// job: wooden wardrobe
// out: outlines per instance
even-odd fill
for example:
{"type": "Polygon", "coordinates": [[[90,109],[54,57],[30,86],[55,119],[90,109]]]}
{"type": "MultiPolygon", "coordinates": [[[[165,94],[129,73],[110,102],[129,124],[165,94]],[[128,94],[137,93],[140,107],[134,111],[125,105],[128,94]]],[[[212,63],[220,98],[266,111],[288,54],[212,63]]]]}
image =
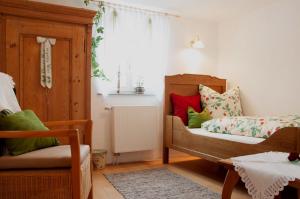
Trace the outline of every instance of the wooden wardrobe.
{"type": "Polygon", "coordinates": [[[79,119],[90,119],[91,115],[90,111],[91,69],[91,45],[92,23],[95,12],[88,10],[22,0],[0,0],[0,71],[8,74],[12,76],[16,84],[17,96],[22,109],[32,109],[44,121],[79,119]],[[40,81],[40,52],[41,44],[36,41],[38,36],[56,39],[56,43],[51,47],[52,55],[52,79],[53,83],[51,89],[42,87],[40,81]]]}

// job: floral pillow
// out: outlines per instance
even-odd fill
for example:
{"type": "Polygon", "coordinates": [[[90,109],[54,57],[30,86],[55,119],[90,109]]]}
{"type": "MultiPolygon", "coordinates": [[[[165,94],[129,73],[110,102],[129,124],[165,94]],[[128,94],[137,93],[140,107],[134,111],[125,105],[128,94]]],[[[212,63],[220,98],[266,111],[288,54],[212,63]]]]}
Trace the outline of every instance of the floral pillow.
{"type": "Polygon", "coordinates": [[[213,118],[220,118],[228,116],[232,117],[235,116],[243,116],[241,104],[240,100],[239,89],[238,87],[231,89],[226,92],[222,94],[219,93],[210,88],[200,84],[199,86],[199,90],[201,97],[201,99],[202,107],[207,109],[210,113],[213,118]]]}

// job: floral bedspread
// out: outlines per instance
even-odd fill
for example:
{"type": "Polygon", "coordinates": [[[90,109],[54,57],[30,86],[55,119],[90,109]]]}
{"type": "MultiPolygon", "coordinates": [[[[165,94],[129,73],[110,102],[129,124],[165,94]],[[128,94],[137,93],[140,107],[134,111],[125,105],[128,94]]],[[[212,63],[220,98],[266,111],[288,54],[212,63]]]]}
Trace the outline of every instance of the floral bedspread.
{"type": "Polygon", "coordinates": [[[280,129],[286,127],[300,127],[300,115],[287,115],[289,116],[271,117],[250,117],[246,116],[236,117],[227,117],[215,119],[210,120],[202,124],[202,127],[210,132],[215,133],[219,133],[245,136],[263,138],[267,138],[280,129]]]}

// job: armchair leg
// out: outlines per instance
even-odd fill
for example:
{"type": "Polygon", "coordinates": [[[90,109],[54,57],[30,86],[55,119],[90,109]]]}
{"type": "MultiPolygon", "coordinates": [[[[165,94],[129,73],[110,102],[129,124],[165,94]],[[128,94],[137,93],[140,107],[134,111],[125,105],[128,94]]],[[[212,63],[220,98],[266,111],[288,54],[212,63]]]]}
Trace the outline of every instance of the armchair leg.
{"type": "Polygon", "coordinates": [[[164,147],[163,150],[163,162],[164,164],[168,164],[169,162],[169,148],[168,147],[164,147]]]}

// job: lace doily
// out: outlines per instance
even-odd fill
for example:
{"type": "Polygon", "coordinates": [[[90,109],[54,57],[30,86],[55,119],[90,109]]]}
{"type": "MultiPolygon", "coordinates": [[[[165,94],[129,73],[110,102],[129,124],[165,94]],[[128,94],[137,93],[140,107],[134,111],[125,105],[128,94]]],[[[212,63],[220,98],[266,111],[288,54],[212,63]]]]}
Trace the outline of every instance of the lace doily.
{"type": "Polygon", "coordinates": [[[300,180],[300,162],[290,162],[287,158],[289,154],[288,153],[274,152],[266,152],[268,153],[263,153],[251,155],[232,158],[233,164],[235,169],[239,174],[247,189],[249,194],[255,199],[272,199],[289,184],[290,181],[295,181],[296,178],[300,180]]]}

